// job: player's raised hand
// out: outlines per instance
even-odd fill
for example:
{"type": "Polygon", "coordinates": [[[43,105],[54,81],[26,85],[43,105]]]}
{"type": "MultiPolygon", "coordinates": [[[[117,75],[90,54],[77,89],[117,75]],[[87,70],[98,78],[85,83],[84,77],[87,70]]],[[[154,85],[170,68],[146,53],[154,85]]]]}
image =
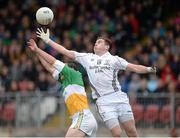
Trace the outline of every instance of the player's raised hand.
{"type": "Polygon", "coordinates": [[[148,72],[152,73],[156,73],[157,71],[156,67],[154,66],[150,67],[148,67],[148,72]]]}
{"type": "Polygon", "coordinates": [[[38,48],[36,42],[32,39],[30,39],[27,43],[29,48],[33,51],[36,51],[38,48]]]}
{"type": "Polygon", "coordinates": [[[38,28],[36,32],[37,36],[38,37],[42,39],[45,43],[48,43],[50,35],[49,30],[48,28],[45,34],[44,30],[42,28],[38,28]]]}

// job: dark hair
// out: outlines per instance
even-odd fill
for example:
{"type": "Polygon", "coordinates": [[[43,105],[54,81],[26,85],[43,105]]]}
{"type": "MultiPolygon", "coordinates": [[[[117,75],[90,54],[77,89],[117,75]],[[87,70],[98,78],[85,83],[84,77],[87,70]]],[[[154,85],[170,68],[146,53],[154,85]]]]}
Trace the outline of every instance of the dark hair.
{"type": "Polygon", "coordinates": [[[75,69],[76,71],[77,69],[78,71],[77,66],[75,62],[69,62],[67,63],[66,63],[69,67],[75,69]]]}
{"type": "Polygon", "coordinates": [[[112,42],[109,38],[102,36],[101,36],[96,39],[98,40],[99,39],[103,39],[105,42],[105,44],[109,45],[109,50],[110,50],[112,46],[112,42]]]}
{"type": "MultiPolygon", "coordinates": [[[[87,75],[86,71],[83,66],[79,63],[74,61],[66,63],[69,67],[77,71],[79,71],[82,75],[84,77],[87,75]]],[[[82,78],[85,79],[86,79],[86,78],[82,78]]]]}
{"type": "Polygon", "coordinates": [[[72,68],[77,71],[80,71],[81,69],[81,65],[77,62],[71,61],[73,62],[68,62],[67,65],[71,68],[72,68]]]}

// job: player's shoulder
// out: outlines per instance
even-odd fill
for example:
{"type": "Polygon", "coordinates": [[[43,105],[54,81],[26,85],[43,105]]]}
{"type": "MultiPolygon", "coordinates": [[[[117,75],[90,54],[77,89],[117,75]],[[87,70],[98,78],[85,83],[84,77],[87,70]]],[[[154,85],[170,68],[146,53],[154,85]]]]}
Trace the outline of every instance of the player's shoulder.
{"type": "Polygon", "coordinates": [[[91,53],[87,53],[75,52],[75,54],[78,58],[79,57],[92,56],[95,54],[91,53]]]}
{"type": "Polygon", "coordinates": [[[86,56],[89,57],[96,57],[97,55],[93,53],[86,53],[86,56]]]}
{"type": "Polygon", "coordinates": [[[118,60],[120,57],[116,55],[109,55],[109,59],[110,58],[113,60],[118,60]]]}
{"type": "Polygon", "coordinates": [[[113,57],[119,60],[122,60],[123,58],[117,55],[116,55],[113,57]]]}
{"type": "Polygon", "coordinates": [[[117,55],[114,55],[116,56],[112,56],[114,57],[112,58],[115,63],[117,63],[121,62],[126,61],[125,59],[117,55]]]}
{"type": "Polygon", "coordinates": [[[96,54],[92,53],[87,53],[87,55],[95,56],[94,55],[96,54]]]}

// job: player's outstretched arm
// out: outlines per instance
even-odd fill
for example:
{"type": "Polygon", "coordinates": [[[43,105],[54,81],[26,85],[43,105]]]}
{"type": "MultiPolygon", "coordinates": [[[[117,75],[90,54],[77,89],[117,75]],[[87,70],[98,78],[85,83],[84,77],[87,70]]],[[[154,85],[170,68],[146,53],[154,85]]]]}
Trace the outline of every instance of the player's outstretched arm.
{"type": "Polygon", "coordinates": [[[43,56],[47,56],[45,57],[49,56],[45,54],[47,53],[43,54],[45,53],[41,52],[43,50],[40,50],[42,49],[38,50],[39,48],[37,46],[34,40],[32,39],[30,39],[29,43],[28,41],[28,46],[32,51],[36,52],[39,59],[41,63],[46,70],[52,74],[54,72],[55,68],[49,63],[54,62],[55,62],[53,58],[49,60],[49,58],[47,58],[48,61],[45,60],[43,56]]]}
{"type": "Polygon", "coordinates": [[[154,67],[147,67],[142,65],[138,65],[130,63],[129,63],[126,69],[130,71],[143,74],[148,73],[156,73],[156,67],[152,66],[154,67]]]}
{"type": "Polygon", "coordinates": [[[47,61],[45,62],[47,62],[51,65],[53,65],[55,63],[56,59],[54,57],[40,49],[41,48],[38,48],[34,40],[32,39],[30,39],[28,43],[27,41],[28,45],[28,47],[33,51],[37,53],[39,55],[45,60],[47,61]]]}
{"type": "Polygon", "coordinates": [[[53,74],[53,73],[55,69],[52,65],[47,62],[44,58],[39,55],[38,56],[38,57],[40,61],[43,66],[49,73],[53,74]]]}
{"type": "Polygon", "coordinates": [[[50,39],[50,35],[49,30],[48,28],[46,34],[42,28],[40,30],[38,27],[36,34],[37,32],[37,37],[41,38],[45,43],[47,43],[61,54],[66,56],[72,59],[75,59],[75,56],[74,51],[69,50],[65,48],[61,45],[57,43],[50,39]]]}

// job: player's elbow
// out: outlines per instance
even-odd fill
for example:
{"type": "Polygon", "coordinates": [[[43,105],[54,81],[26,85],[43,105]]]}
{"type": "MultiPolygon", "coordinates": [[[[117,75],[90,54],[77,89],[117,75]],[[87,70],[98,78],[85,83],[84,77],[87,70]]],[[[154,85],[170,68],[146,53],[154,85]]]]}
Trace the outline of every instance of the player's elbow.
{"type": "Polygon", "coordinates": [[[75,59],[75,55],[73,51],[69,51],[69,49],[65,55],[69,58],[73,60],[75,59]]]}
{"type": "Polygon", "coordinates": [[[133,68],[132,71],[136,73],[142,73],[141,70],[140,70],[137,68],[133,68]]]}
{"type": "Polygon", "coordinates": [[[140,67],[136,66],[138,67],[133,68],[133,72],[140,74],[143,74],[147,72],[143,67],[139,66],[140,67]]]}
{"type": "Polygon", "coordinates": [[[73,60],[75,60],[75,56],[73,55],[68,55],[68,59],[69,58],[73,60]]]}
{"type": "Polygon", "coordinates": [[[129,64],[127,68],[129,71],[137,73],[144,73],[144,70],[138,65],[133,64],[129,64]]]}

